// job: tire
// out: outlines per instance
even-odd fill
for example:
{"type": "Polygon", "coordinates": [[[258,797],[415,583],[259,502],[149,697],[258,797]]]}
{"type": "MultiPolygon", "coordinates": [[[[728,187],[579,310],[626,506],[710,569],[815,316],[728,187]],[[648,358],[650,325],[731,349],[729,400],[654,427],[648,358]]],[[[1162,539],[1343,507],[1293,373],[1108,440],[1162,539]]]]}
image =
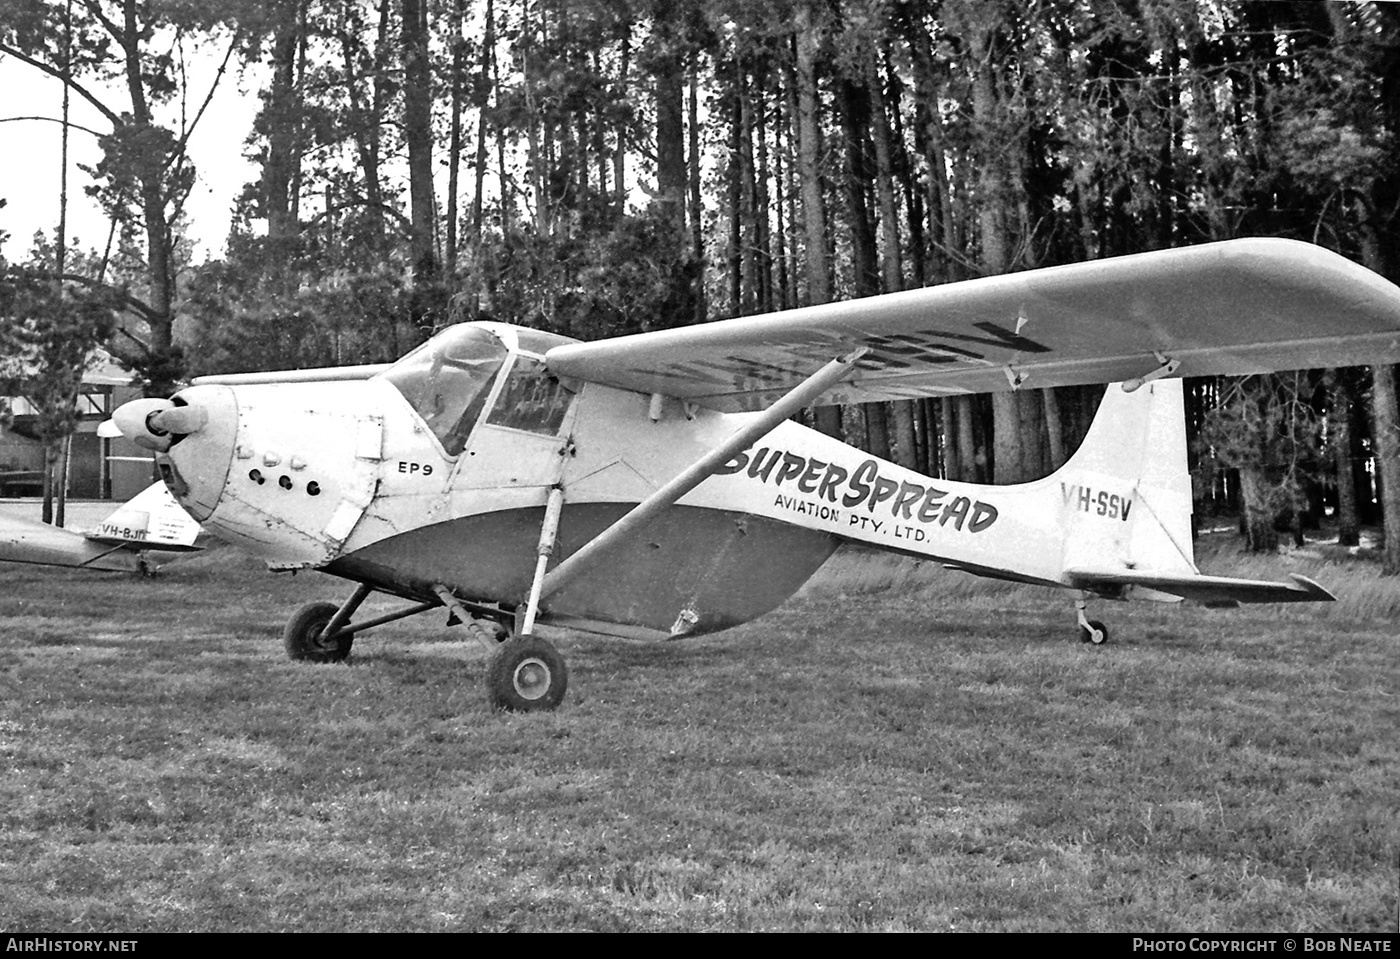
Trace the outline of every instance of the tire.
{"type": "Polygon", "coordinates": [[[284,631],[284,647],[291,660],[315,663],[334,663],[344,661],[350,655],[354,636],[343,634],[331,640],[326,640],[323,636],[324,630],[339,608],[335,603],[322,602],[305,605],[291,617],[284,631]]]}
{"type": "Polygon", "coordinates": [[[492,707],[499,711],[527,712],[553,710],[561,703],[567,690],[568,674],[564,659],[550,643],[537,637],[524,636],[506,642],[491,660],[486,679],[488,697],[492,707]]]}
{"type": "Polygon", "coordinates": [[[1079,630],[1081,642],[1096,645],[1103,645],[1109,641],[1109,631],[1102,621],[1089,620],[1090,630],[1081,626],[1079,630]]]}

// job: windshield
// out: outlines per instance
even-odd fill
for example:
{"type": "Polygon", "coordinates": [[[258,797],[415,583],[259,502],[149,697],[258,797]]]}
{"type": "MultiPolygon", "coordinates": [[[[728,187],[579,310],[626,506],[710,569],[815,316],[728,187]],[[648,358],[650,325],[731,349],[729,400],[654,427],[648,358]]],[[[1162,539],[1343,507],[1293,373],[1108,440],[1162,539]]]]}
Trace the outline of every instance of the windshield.
{"type": "Polygon", "coordinates": [[[506,347],[496,336],[478,327],[463,325],[447,329],[398,361],[381,375],[400,391],[428,425],[449,455],[455,456],[461,453],[483,409],[495,377],[507,355],[506,347]]]}

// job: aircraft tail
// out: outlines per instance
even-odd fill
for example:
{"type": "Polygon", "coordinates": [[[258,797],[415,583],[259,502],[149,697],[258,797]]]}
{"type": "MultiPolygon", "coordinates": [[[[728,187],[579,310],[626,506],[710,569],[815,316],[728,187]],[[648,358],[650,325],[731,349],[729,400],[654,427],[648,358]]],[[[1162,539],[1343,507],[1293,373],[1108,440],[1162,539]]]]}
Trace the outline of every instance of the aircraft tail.
{"type": "Polygon", "coordinates": [[[1332,600],[1331,594],[1311,580],[1294,574],[1291,584],[1201,575],[1195,563],[1191,528],[1192,490],[1188,466],[1182,381],[1162,378],[1128,393],[1121,384],[1109,384],[1102,404],[1080,448],[1060,470],[1041,482],[1057,486],[1063,519],[1062,581],[1068,585],[1115,597],[1175,601],[1186,598],[1214,604],[1332,600]]]}
{"type": "Polygon", "coordinates": [[[1147,383],[1130,393],[1119,384],[1109,385],[1099,410],[1081,446],[1060,470],[1047,479],[1058,487],[1065,523],[1063,569],[1098,568],[1146,569],[1187,575],[1196,573],[1191,532],[1192,494],[1187,457],[1182,382],[1176,378],[1147,383]]]}
{"type": "Polygon", "coordinates": [[[155,568],[146,555],[147,551],[182,551],[198,549],[195,540],[202,531],[199,525],[185,514],[162,484],[155,484],[125,503],[92,530],[67,529],[13,517],[0,517],[0,562],[8,562],[75,567],[115,571],[151,571],[155,568]]]}
{"type": "Polygon", "coordinates": [[[120,506],[95,527],[85,532],[87,538],[100,542],[125,545],[133,548],[181,551],[196,549],[195,541],[203,529],[180,507],[164,484],[157,482],[120,506]]]}
{"type": "Polygon", "coordinates": [[[91,568],[103,570],[133,572],[139,568],[138,555],[121,547],[95,542],[76,532],[35,521],[9,516],[0,516],[0,562],[91,568]]]}

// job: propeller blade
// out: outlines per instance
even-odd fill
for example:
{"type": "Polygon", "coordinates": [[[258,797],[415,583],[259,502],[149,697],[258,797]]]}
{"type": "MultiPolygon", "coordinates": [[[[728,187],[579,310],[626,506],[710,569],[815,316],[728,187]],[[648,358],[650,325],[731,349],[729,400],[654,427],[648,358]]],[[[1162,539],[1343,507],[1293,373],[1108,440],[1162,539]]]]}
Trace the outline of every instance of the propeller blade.
{"type": "Polygon", "coordinates": [[[196,432],[208,422],[208,413],[202,406],[185,406],[175,406],[149,415],[146,422],[153,431],[159,431],[179,435],[186,435],[196,432]]]}
{"type": "Polygon", "coordinates": [[[168,431],[161,430],[157,432],[148,425],[150,419],[156,414],[172,408],[173,404],[168,399],[144,398],[125,403],[114,412],[110,421],[121,435],[133,440],[138,446],[156,451],[168,449],[171,441],[168,431]]]}
{"type": "Polygon", "coordinates": [[[102,438],[115,438],[123,435],[120,428],[113,419],[108,419],[100,423],[96,431],[98,436],[102,438]]]}

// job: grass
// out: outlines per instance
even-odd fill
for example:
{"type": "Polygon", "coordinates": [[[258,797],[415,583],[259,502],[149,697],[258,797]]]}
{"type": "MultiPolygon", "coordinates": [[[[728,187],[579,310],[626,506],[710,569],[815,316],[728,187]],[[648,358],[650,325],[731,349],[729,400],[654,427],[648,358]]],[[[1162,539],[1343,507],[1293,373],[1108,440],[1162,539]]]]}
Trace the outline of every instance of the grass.
{"type": "Polygon", "coordinates": [[[1097,603],[1115,638],[1103,649],[1074,643],[1070,594],[995,583],[884,555],[844,553],[778,612],[722,635],[655,645],[575,636],[561,643],[572,672],[570,696],[555,714],[493,715],[483,701],[484,653],[433,615],[393,624],[361,639],[349,666],[311,667],[282,659],[280,625],[297,604],[346,592],[323,576],[273,577],[224,548],[174,564],[157,581],[13,566],[0,571],[0,927],[9,931],[275,930],[1166,930],[1393,931],[1400,851],[1400,670],[1392,624],[1400,587],[1363,562],[1314,551],[1252,561],[1210,547],[1206,571],[1261,577],[1302,571],[1338,588],[1337,605],[1227,611],[1097,603]]]}

